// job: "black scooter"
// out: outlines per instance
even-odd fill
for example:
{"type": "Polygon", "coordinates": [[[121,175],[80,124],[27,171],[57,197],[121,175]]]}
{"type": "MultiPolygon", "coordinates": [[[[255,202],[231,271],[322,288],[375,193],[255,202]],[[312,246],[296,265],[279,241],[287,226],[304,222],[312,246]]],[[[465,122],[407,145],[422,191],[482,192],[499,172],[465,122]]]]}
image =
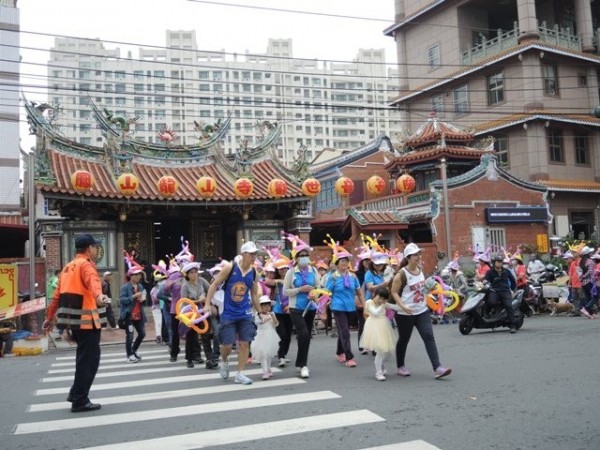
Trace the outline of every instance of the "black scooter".
{"type": "MultiPolygon", "coordinates": [[[[503,327],[509,327],[506,312],[503,305],[498,305],[495,311],[487,312],[487,300],[493,289],[486,285],[482,285],[474,292],[469,296],[461,309],[461,319],[459,323],[459,330],[463,335],[467,335],[471,332],[473,328],[482,329],[493,329],[503,327]]],[[[523,295],[523,290],[519,289],[516,293],[513,298],[512,304],[514,313],[515,327],[518,331],[522,326],[524,321],[524,315],[521,306],[523,295]]]]}

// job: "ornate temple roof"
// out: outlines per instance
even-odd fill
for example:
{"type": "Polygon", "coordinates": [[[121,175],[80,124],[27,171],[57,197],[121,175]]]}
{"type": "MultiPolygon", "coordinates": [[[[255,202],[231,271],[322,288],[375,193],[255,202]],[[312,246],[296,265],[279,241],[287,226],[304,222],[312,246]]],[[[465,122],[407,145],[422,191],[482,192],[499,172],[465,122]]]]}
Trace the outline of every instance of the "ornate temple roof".
{"type": "Polygon", "coordinates": [[[60,197],[80,196],[94,200],[134,201],[195,203],[230,204],[248,201],[264,203],[296,201],[306,199],[300,188],[301,181],[308,176],[305,151],[299,154],[293,169],[286,167],[276,155],[275,146],[281,133],[281,126],[267,122],[258,124],[262,132],[257,145],[250,147],[246,141],[235,155],[225,155],[220,144],[230,124],[230,118],[221,123],[207,126],[197,145],[179,146],[166,142],[160,143],[148,143],[134,139],[128,132],[128,125],[124,118],[115,118],[93,106],[95,117],[106,139],[103,147],[95,147],[78,143],[61,135],[44,113],[51,106],[26,103],[31,131],[38,135],[38,146],[36,150],[36,183],[40,191],[60,197]],[[87,170],[95,177],[95,187],[84,195],[76,193],[71,184],[71,175],[78,170],[87,170]],[[116,179],[123,173],[133,173],[139,178],[140,186],[135,194],[127,197],[120,193],[116,185],[116,179]],[[201,198],[196,190],[196,181],[203,176],[211,176],[217,183],[216,193],[208,200],[201,198]],[[171,175],[177,180],[179,188],[176,194],[166,200],[158,191],[157,182],[164,175],[171,175]],[[244,200],[236,197],[233,187],[235,180],[242,177],[250,178],[254,185],[254,193],[244,200]],[[275,199],[268,192],[268,183],[277,177],[287,182],[288,188],[285,196],[275,199]]]}
{"type": "Polygon", "coordinates": [[[446,122],[441,121],[435,116],[430,118],[418,128],[416,132],[411,135],[404,140],[404,145],[408,147],[415,148],[431,143],[435,143],[443,140],[447,143],[451,142],[466,145],[474,140],[474,134],[446,122]]]}

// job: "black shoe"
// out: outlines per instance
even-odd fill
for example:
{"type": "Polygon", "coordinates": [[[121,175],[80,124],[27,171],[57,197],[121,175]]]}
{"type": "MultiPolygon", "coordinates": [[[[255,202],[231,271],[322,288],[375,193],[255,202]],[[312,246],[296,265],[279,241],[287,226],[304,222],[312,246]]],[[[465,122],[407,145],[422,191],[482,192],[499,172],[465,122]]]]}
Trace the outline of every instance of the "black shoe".
{"type": "Polygon", "coordinates": [[[189,368],[193,368],[194,366],[194,362],[191,360],[187,360],[186,365],[189,368]]]}
{"type": "Polygon", "coordinates": [[[177,361],[177,357],[176,356],[174,357],[170,357],[170,362],[175,362],[177,361]]]}
{"type": "Polygon", "coordinates": [[[72,403],[73,401],[73,399],[71,393],[69,393],[67,398],[66,401],[72,403]]]}
{"type": "Polygon", "coordinates": [[[201,357],[197,357],[196,359],[195,357],[193,361],[199,364],[200,364],[204,363],[204,359],[201,357]]]}
{"type": "Polygon", "coordinates": [[[515,334],[517,331],[515,327],[511,327],[510,329],[510,333],[513,334],[515,334]]]}
{"type": "Polygon", "coordinates": [[[206,369],[214,369],[218,368],[219,364],[218,361],[214,360],[209,360],[206,364],[206,369]]]}
{"type": "Polygon", "coordinates": [[[75,413],[80,412],[84,412],[93,411],[101,409],[101,404],[97,404],[89,402],[85,405],[81,406],[72,406],[71,408],[71,412],[75,413]]]}

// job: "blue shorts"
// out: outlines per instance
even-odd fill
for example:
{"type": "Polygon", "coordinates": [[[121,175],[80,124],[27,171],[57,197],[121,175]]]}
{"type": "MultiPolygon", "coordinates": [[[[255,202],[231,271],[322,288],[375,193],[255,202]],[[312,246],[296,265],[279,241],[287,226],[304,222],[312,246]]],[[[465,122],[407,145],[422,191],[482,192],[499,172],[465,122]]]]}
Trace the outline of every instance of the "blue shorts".
{"type": "Polygon", "coordinates": [[[221,345],[232,345],[235,343],[236,339],[242,342],[249,342],[253,341],[257,331],[256,326],[252,320],[253,319],[243,319],[231,320],[221,319],[219,329],[219,339],[221,345]]]}

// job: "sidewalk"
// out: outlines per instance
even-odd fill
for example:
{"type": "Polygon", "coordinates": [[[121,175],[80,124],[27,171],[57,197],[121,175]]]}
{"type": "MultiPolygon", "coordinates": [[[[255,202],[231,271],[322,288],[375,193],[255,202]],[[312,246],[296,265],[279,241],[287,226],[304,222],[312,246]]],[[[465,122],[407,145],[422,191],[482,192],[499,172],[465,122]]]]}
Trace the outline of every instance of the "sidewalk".
{"type": "MultiPolygon", "coordinates": [[[[125,344],[125,330],[119,329],[113,329],[109,327],[107,328],[102,328],[100,346],[125,344]]],[[[49,350],[58,349],[56,350],[76,349],[76,344],[65,339],[65,333],[63,333],[63,338],[60,340],[56,340],[57,333],[54,331],[48,335],[49,343],[49,350]]],[[[146,336],[143,342],[154,342],[156,338],[153,316],[150,307],[145,307],[144,310],[147,319],[145,324],[146,336]]],[[[116,312],[118,319],[118,308],[116,312]]]]}

